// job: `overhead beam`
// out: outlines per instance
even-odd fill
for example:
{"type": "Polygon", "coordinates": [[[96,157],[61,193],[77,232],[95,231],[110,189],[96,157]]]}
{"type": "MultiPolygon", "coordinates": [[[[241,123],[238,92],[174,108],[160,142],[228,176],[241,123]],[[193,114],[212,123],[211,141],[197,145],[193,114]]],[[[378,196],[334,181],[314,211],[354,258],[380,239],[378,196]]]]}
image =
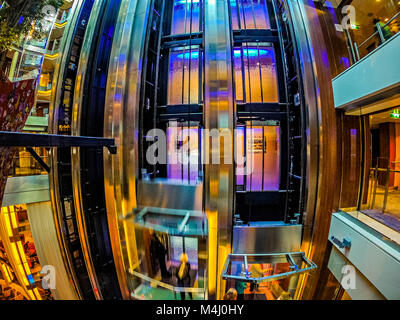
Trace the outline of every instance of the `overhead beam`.
{"type": "Polygon", "coordinates": [[[116,153],[115,139],[111,138],[96,137],[63,135],[49,134],[38,134],[4,131],[0,131],[0,146],[15,147],[107,147],[111,155],[116,153]]]}

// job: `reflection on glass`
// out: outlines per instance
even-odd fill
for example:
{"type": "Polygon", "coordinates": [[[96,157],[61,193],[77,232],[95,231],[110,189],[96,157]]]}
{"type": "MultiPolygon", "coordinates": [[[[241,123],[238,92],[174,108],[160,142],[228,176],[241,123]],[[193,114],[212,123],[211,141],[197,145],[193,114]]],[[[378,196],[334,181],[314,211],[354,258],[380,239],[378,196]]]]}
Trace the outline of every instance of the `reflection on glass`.
{"type": "Polygon", "coordinates": [[[280,133],[279,126],[261,126],[263,125],[251,126],[249,121],[246,127],[238,127],[237,132],[237,163],[236,171],[237,185],[246,185],[245,191],[264,191],[279,190],[280,163],[279,142],[279,135],[280,133]],[[244,156],[247,162],[240,161],[244,156]]]}
{"type": "Polygon", "coordinates": [[[366,150],[365,161],[365,179],[362,198],[361,207],[363,213],[380,222],[394,230],[400,232],[400,147],[400,109],[394,109],[386,111],[366,117],[365,133],[366,137],[365,142],[369,144],[364,149],[366,150]]]}
{"type": "Polygon", "coordinates": [[[181,104],[194,104],[199,102],[199,58],[200,54],[199,49],[178,48],[170,52],[169,69],[168,98],[168,105],[181,104]]]}
{"type": "Polygon", "coordinates": [[[274,52],[272,47],[261,46],[250,44],[244,44],[242,48],[236,47],[234,49],[234,73],[235,79],[236,101],[241,102],[253,103],[266,102],[278,102],[278,93],[274,52]]]}
{"type": "Polygon", "coordinates": [[[199,148],[201,144],[200,140],[199,131],[200,131],[199,127],[191,126],[190,128],[187,126],[175,126],[171,123],[167,130],[167,177],[170,179],[177,179],[186,181],[190,183],[195,183],[199,180],[200,162],[201,162],[199,148]]]}
{"type": "Polygon", "coordinates": [[[133,294],[136,299],[147,300],[177,300],[187,298],[197,300],[203,300],[205,291],[201,281],[204,277],[204,269],[201,265],[199,255],[200,241],[202,246],[205,245],[205,239],[201,238],[174,236],[171,236],[161,232],[156,232],[151,229],[141,229],[137,236],[144,245],[138,247],[138,251],[140,258],[140,264],[138,270],[130,270],[130,274],[134,277],[135,288],[133,294]]]}
{"type": "MultiPolygon", "coordinates": [[[[285,274],[294,271],[290,263],[286,262],[284,256],[277,258],[275,262],[268,262],[261,258],[247,256],[246,262],[243,256],[235,256],[230,256],[226,271],[224,274],[226,281],[226,292],[230,289],[235,289],[237,293],[237,300],[291,300],[294,294],[298,277],[297,275],[289,275],[277,280],[271,279],[268,281],[259,281],[256,283],[245,279],[253,279],[263,278],[285,274]],[[244,279],[238,279],[239,276],[244,279]]],[[[301,265],[301,260],[296,258],[297,265],[301,265]]]]}
{"type": "Polygon", "coordinates": [[[179,34],[192,33],[199,32],[200,2],[200,0],[174,0],[173,14],[172,23],[171,34],[179,34]]]}
{"type": "Polygon", "coordinates": [[[234,30],[243,29],[270,29],[270,23],[266,4],[266,0],[230,0],[231,11],[232,21],[232,27],[234,30]]]}

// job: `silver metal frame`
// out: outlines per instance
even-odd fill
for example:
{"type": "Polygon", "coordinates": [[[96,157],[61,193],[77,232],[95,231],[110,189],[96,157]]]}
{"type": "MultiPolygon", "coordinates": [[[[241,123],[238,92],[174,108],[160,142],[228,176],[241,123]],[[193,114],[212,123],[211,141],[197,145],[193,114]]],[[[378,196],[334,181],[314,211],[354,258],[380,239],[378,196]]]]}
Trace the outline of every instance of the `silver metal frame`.
{"type": "Polygon", "coordinates": [[[147,207],[136,210],[135,212],[131,213],[124,217],[119,218],[129,221],[133,223],[139,227],[150,229],[168,234],[173,236],[192,237],[203,237],[207,236],[207,221],[203,213],[199,211],[172,209],[153,207],[147,207]],[[174,230],[170,227],[157,224],[151,223],[145,221],[145,217],[152,213],[168,216],[175,216],[179,224],[176,230],[174,230]],[[188,232],[184,230],[185,227],[190,218],[198,219],[203,222],[203,228],[197,232],[188,232]]]}
{"type": "Polygon", "coordinates": [[[246,282],[260,283],[278,280],[303,273],[308,272],[317,268],[317,265],[305,256],[304,252],[287,252],[289,253],[267,254],[230,254],[225,262],[224,270],[222,276],[225,279],[229,279],[246,282]],[[280,259],[286,259],[291,264],[289,268],[293,269],[295,270],[279,274],[262,277],[251,277],[248,268],[248,257],[260,257],[258,258],[268,257],[280,259]],[[227,273],[227,270],[229,266],[229,262],[231,257],[243,257],[245,265],[245,276],[234,276],[227,273]],[[294,262],[293,258],[294,256],[301,257],[303,263],[307,263],[308,267],[299,270],[298,265],[294,262]]]}
{"type": "MultiPolygon", "coordinates": [[[[233,132],[235,125],[235,106],[233,98],[232,52],[228,0],[204,0],[204,28],[205,32],[204,43],[205,92],[204,99],[204,129],[231,129],[232,141],[234,141],[233,132]]],[[[208,265],[206,278],[208,299],[221,299],[225,291],[225,284],[220,276],[225,258],[231,252],[232,230],[232,217],[234,197],[234,164],[224,164],[224,151],[221,147],[219,151],[219,164],[213,164],[210,158],[204,169],[204,208],[208,221],[208,238],[207,249],[208,265]]],[[[211,140],[204,139],[204,145],[210,149],[211,140]]],[[[233,160],[234,150],[233,144],[229,152],[233,160]]],[[[224,144],[224,139],[220,136],[219,142],[224,144]]],[[[217,149],[213,148],[212,152],[208,152],[209,156],[217,149]]]]}
{"type": "Polygon", "coordinates": [[[142,71],[142,62],[147,24],[150,7],[150,0],[122,0],[112,47],[107,82],[104,116],[104,137],[114,137],[118,150],[116,155],[111,156],[108,152],[104,152],[104,178],[107,213],[111,243],[119,282],[123,298],[130,299],[130,288],[127,280],[129,267],[138,267],[138,262],[135,227],[117,217],[128,215],[137,207],[136,196],[136,180],[139,171],[138,164],[139,110],[140,86],[142,71]]]}

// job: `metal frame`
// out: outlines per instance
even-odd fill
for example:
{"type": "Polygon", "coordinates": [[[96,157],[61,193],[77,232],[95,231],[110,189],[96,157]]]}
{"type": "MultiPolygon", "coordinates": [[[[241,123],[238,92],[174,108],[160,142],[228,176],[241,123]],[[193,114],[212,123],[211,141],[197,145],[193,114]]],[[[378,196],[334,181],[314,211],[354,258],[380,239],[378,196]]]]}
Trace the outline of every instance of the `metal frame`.
{"type": "Polygon", "coordinates": [[[176,209],[172,209],[152,207],[145,207],[138,209],[124,217],[120,217],[120,219],[132,222],[137,226],[144,228],[151,229],[168,234],[174,236],[203,237],[207,237],[207,222],[206,218],[203,213],[199,211],[176,209]],[[172,231],[170,227],[146,222],[146,216],[153,213],[168,216],[176,216],[178,228],[172,231]],[[184,228],[190,218],[202,220],[202,230],[198,232],[185,232],[184,228]]]}
{"type": "Polygon", "coordinates": [[[116,148],[114,139],[110,138],[80,136],[75,136],[52,134],[38,134],[17,132],[5,131],[0,131],[0,145],[10,147],[14,146],[23,147],[56,147],[60,148],[79,147],[106,147],[112,155],[116,153],[116,148]]]}
{"type": "Polygon", "coordinates": [[[230,279],[238,281],[257,283],[267,282],[272,281],[278,280],[298,274],[300,274],[311,271],[317,268],[316,264],[310,260],[305,256],[304,252],[287,252],[289,253],[266,254],[229,254],[229,255],[225,262],[224,270],[222,276],[225,280],[230,279]],[[248,268],[248,257],[259,257],[257,258],[269,257],[282,259],[285,258],[290,265],[289,269],[293,269],[295,270],[275,275],[272,275],[264,277],[251,277],[248,268]],[[228,274],[227,271],[229,266],[230,258],[233,257],[243,257],[245,266],[245,276],[233,276],[228,274]],[[299,267],[294,261],[294,256],[302,258],[302,263],[305,263],[309,266],[300,270],[299,267]]]}
{"type": "MultiPolygon", "coordinates": [[[[189,293],[197,293],[205,295],[206,291],[205,288],[187,287],[176,287],[166,283],[154,279],[144,275],[131,269],[130,268],[129,273],[141,279],[150,283],[166,289],[173,292],[176,300],[176,293],[182,293],[180,292],[189,293]]],[[[140,286],[138,286],[133,293],[134,294],[140,286]]]]}

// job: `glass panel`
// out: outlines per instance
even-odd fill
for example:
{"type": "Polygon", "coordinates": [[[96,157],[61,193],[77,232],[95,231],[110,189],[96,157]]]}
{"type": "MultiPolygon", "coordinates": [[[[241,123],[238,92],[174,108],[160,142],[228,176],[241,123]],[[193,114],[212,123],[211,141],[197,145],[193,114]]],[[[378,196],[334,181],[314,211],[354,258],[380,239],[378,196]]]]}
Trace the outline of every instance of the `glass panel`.
{"type": "Polygon", "coordinates": [[[263,102],[278,102],[278,92],[276,74],[275,59],[274,52],[272,48],[259,48],[259,55],[261,66],[261,78],[262,88],[263,102]]]}
{"type": "Polygon", "coordinates": [[[140,263],[137,269],[129,271],[130,281],[132,281],[134,289],[133,295],[138,299],[145,300],[175,300],[184,299],[203,300],[205,291],[203,285],[204,271],[203,260],[199,258],[200,253],[199,248],[205,246],[205,238],[200,238],[173,236],[160,232],[145,228],[136,229],[137,239],[143,244],[138,249],[139,259],[140,263]]]}
{"type": "Polygon", "coordinates": [[[234,30],[238,30],[239,28],[239,24],[238,20],[239,20],[238,16],[239,12],[238,13],[238,8],[237,3],[236,5],[237,0],[230,0],[231,14],[232,29],[234,30]]]}
{"type": "Polygon", "coordinates": [[[199,49],[178,48],[170,51],[169,73],[168,96],[168,105],[183,104],[195,104],[199,102],[199,58],[200,54],[199,49]]]}
{"type": "Polygon", "coordinates": [[[257,48],[253,47],[243,47],[244,61],[245,82],[246,92],[246,97],[247,102],[262,102],[261,83],[261,77],[259,65],[259,57],[257,48]]]}
{"type": "Polygon", "coordinates": [[[184,180],[190,183],[196,183],[199,179],[199,172],[200,170],[199,165],[201,162],[199,148],[201,144],[199,134],[200,129],[196,126],[174,126],[174,122],[171,122],[167,130],[167,159],[168,163],[167,170],[167,177],[170,179],[175,179],[184,180]]]}
{"type": "Polygon", "coordinates": [[[0,229],[2,241],[0,241],[0,255],[3,259],[2,261],[0,274],[10,281],[11,286],[18,290],[19,285],[23,286],[28,296],[24,293],[15,297],[9,297],[9,299],[18,300],[28,299],[32,300],[53,299],[50,290],[42,288],[41,271],[42,270],[37,253],[28,217],[27,207],[23,204],[17,206],[1,207],[0,222],[6,228],[0,229]],[[13,286],[17,283],[17,287],[13,286]]]}
{"type": "Polygon", "coordinates": [[[342,181],[341,192],[340,207],[345,210],[355,210],[357,206],[358,200],[359,188],[361,176],[361,122],[360,117],[352,116],[342,116],[342,181]]]}
{"type": "Polygon", "coordinates": [[[241,102],[253,103],[268,102],[278,102],[278,95],[277,80],[274,51],[273,48],[249,43],[250,44],[244,44],[242,48],[234,47],[234,71],[235,81],[236,101],[241,102]],[[244,79],[244,84],[245,92],[243,92],[243,77],[244,79]]]}
{"type": "Polygon", "coordinates": [[[279,143],[280,130],[279,126],[271,126],[253,125],[252,127],[248,121],[246,131],[246,147],[244,143],[245,138],[244,133],[244,127],[239,127],[236,132],[237,146],[237,168],[236,166],[237,185],[244,185],[246,176],[246,191],[264,191],[279,190],[280,166],[280,141],[279,143]],[[241,160],[246,153],[246,165],[243,164],[241,160]]]}
{"type": "Polygon", "coordinates": [[[179,34],[192,33],[199,32],[200,2],[200,0],[175,0],[174,2],[173,13],[171,34],[179,34]]]}
{"type": "Polygon", "coordinates": [[[364,149],[366,150],[365,161],[366,165],[365,172],[365,182],[362,197],[361,209],[363,213],[396,231],[400,232],[400,171],[400,109],[393,109],[366,117],[365,133],[366,137],[365,141],[369,144],[364,149]]]}
{"type": "Polygon", "coordinates": [[[231,9],[232,23],[232,27],[235,31],[239,29],[238,13],[239,10],[240,20],[240,29],[270,29],[270,23],[267,9],[265,0],[231,0],[230,3],[231,9]]]}
{"type": "Polygon", "coordinates": [[[174,236],[170,236],[170,261],[174,263],[179,263],[181,255],[184,250],[188,257],[188,260],[192,267],[197,266],[198,260],[198,242],[197,238],[184,237],[174,236]]]}

